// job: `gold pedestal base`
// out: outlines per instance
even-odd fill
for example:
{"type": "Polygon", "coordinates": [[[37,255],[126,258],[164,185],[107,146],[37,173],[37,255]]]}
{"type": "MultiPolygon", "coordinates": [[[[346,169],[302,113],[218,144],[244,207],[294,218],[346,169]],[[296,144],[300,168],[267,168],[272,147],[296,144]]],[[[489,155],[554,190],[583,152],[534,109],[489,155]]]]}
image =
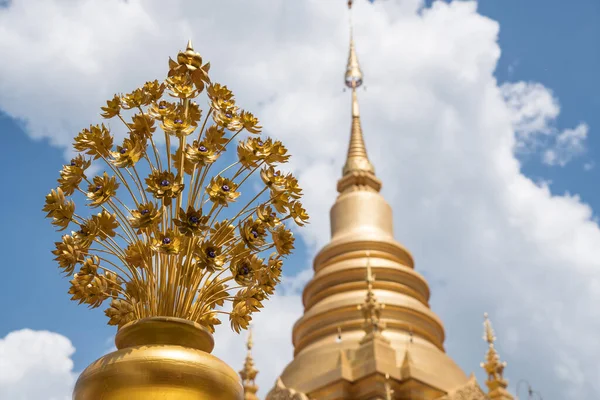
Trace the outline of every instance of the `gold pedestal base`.
{"type": "Polygon", "coordinates": [[[164,317],[156,317],[133,322],[122,327],[117,334],[115,341],[119,350],[103,357],[91,364],[79,377],[73,395],[73,400],[201,400],[205,399],[218,400],[243,400],[243,389],[239,377],[235,371],[222,361],[210,354],[214,346],[212,335],[199,325],[183,319],[164,317]]]}

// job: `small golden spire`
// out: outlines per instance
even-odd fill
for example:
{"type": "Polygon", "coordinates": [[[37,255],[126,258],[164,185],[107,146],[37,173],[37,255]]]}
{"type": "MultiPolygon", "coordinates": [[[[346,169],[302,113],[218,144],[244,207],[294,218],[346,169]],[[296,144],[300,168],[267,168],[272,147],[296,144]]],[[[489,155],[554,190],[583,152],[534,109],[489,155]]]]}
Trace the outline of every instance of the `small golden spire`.
{"type": "MultiPolygon", "coordinates": [[[[350,19],[350,46],[345,78],[345,85],[352,90],[352,115],[351,134],[346,163],[343,168],[343,178],[338,186],[340,192],[351,186],[368,186],[378,191],[381,187],[381,183],[375,176],[375,171],[368,158],[362,132],[358,102],[356,89],[362,85],[363,81],[363,74],[360,68],[353,38],[352,22],[350,19]],[[370,179],[357,179],[359,175],[367,174],[370,179]],[[350,175],[355,175],[355,179],[343,179],[350,175]]],[[[350,0],[347,5],[351,10],[352,3],[350,0]]]]}
{"type": "Polygon", "coordinates": [[[256,394],[258,390],[258,387],[255,382],[256,377],[258,373],[255,367],[251,351],[253,347],[252,330],[251,327],[247,330],[249,331],[248,336],[246,347],[247,347],[247,354],[243,369],[239,373],[242,380],[243,385],[244,389],[244,400],[259,400],[256,394]]]}
{"type": "Polygon", "coordinates": [[[391,388],[389,381],[390,381],[390,377],[389,374],[386,374],[385,377],[386,381],[385,382],[386,400],[393,400],[393,398],[394,390],[392,389],[391,388]]]}
{"type": "Polygon", "coordinates": [[[367,286],[367,293],[363,304],[358,306],[358,309],[363,312],[364,322],[365,338],[373,336],[379,336],[385,328],[385,323],[381,321],[381,312],[385,307],[385,305],[378,302],[374,293],[373,292],[373,284],[375,281],[375,277],[372,273],[370,263],[369,251],[367,253],[367,274],[366,278],[367,286]]]}
{"type": "Polygon", "coordinates": [[[486,380],[486,384],[489,390],[488,397],[492,400],[512,400],[513,398],[511,394],[507,391],[508,381],[503,377],[504,370],[507,364],[500,361],[500,357],[495,348],[496,337],[487,313],[484,313],[484,339],[488,344],[488,350],[485,363],[481,363],[481,367],[485,370],[488,375],[488,379],[486,380]]]}

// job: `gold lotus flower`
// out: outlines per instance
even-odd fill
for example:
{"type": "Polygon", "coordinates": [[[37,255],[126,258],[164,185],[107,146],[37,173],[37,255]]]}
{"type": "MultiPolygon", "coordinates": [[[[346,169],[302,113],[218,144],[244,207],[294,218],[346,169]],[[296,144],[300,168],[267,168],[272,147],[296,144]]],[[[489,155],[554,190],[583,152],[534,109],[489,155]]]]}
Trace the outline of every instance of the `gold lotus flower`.
{"type": "Polygon", "coordinates": [[[278,219],[277,214],[273,211],[272,207],[263,204],[258,207],[256,211],[258,219],[264,224],[269,227],[272,228],[280,223],[279,217],[278,219]]]}
{"type": "Polygon", "coordinates": [[[147,115],[135,114],[132,118],[132,123],[128,123],[127,125],[130,131],[132,139],[137,139],[142,145],[145,149],[147,139],[151,138],[156,130],[156,127],[154,126],[155,120],[151,116],[147,115]]]}
{"type": "Polygon", "coordinates": [[[221,323],[217,316],[216,312],[210,310],[209,306],[204,306],[204,310],[201,312],[201,316],[198,321],[201,325],[208,329],[210,333],[215,333],[215,325],[220,325],[221,323]]]}
{"type": "Polygon", "coordinates": [[[114,274],[108,273],[104,275],[98,273],[99,263],[99,258],[95,256],[86,259],[79,272],[74,275],[74,279],[70,282],[72,286],[69,291],[72,296],[71,300],[78,300],[80,304],[84,303],[88,304],[91,308],[97,308],[108,298],[116,295],[116,289],[119,285],[118,280],[114,274]]]}
{"type": "Polygon", "coordinates": [[[101,108],[103,112],[101,115],[104,119],[105,118],[109,119],[120,114],[121,108],[121,100],[119,96],[115,95],[112,99],[107,101],[107,106],[105,107],[101,107],[101,108]]]}
{"type": "Polygon", "coordinates": [[[97,237],[99,232],[98,232],[96,224],[90,219],[82,222],[78,231],[72,233],[73,237],[79,245],[85,248],[89,248],[97,237]]]}
{"type": "Polygon", "coordinates": [[[130,265],[136,268],[149,268],[151,265],[152,254],[152,250],[150,246],[146,241],[138,240],[130,244],[129,244],[125,250],[125,261],[130,265]]]}
{"type": "Polygon", "coordinates": [[[90,225],[94,227],[92,229],[96,236],[103,240],[107,239],[109,237],[115,237],[116,234],[115,229],[117,229],[119,225],[117,219],[116,214],[112,214],[106,211],[107,210],[102,210],[101,212],[91,217],[90,225]]]}
{"type": "Polygon", "coordinates": [[[261,178],[267,187],[268,187],[272,190],[277,192],[282,191],[286,188],[287,182],[287,178],[281,172],[274,169],[271,165],[270,167],[266,167],[262,169],[260,174],[261,178]]]}
{"type": "Polygon", "coordinates": [[[156,102],[162,97],[166,87],[163,83],[159,83],[158,80],[155,80],[150,82],[146,82],[143,87],[143,89],[146,94],[151,102],[156,102]]]}
{"type": "Polygon", "coordinates": [[[262,266],[262,260],[255,255],[250,255],[234,262],[231,267],[233,277],[236,282],[241,285],[245,286],[249,286],[255,283],[256,275],[257,271],[259,271],[262,266]]]}
{"type": "Polygon", "coordinates": [[[297,225],[302,226],[304,226],[307,222],[309,218],[309,217],[302,205],[299,201],[295,201],[290,207],[290,216],[293,218],[297,225]]]}
{"type": "Polygon", "coordinates": [[[262,246],[265,244],[266,228],[265,224],[259,219],[255,220],[251,217],[248,218],[240,228],[240,235],[247,247],[254,250],[258,250],[262,246]]]}
{"type": "Polygon", "coordinates": [[[282,267],[283,261],[279,257],[278,253],[274,253],[269,258],[267,267],[262,269],[259,271],[258,280],[259,287],[266,295],[270,295],[274,293],[275,287],[281,280],[282,267]]]}
{"type": "Polygon", "coordinates": [[[277,212],[284,213],[288,207],[290,202],[289,195],[285,192],[273,192],[271,198],[271,203],[277,212]]]}
{"type": "Polygon", "coordinates": [[[181,250],[181,236],[176,232],[172,230],[167,230],[166,233],[160,233],[153,239],[152,248],[155,251],[166,254],[178,254],[181,250]]]}
{"type": "Polygon", "coordinates": [[[219,126],[232,131],[237,131],[243,128],[243,127],[238,110],[238,108],[233,101],[221,101],[218,107],[213,113],[213,119],[215,123],[219,126]]]}
{"type": "Polygon", "coordinates": [[[286,183],[285,187],[286,187],[287,192],[291,198],[296,199],[296,200],[301,198],[302,196],[302,190],[300,186],[298,184],[298,180],[290,174],[288,174],[285,179],[286,183]]]}
{"type": "Polygon", "coordinates": [[[273,145],[272,139],[268,138],[263,139],[263,138],[254,137],[247,140],[247,145],[250,150],[255,154],[258,159],[262,161],[266,159],[271,153],[273,145]]]}
{"type": "Polygon", "coordinates": [[[272,165],[276,163],[284,163],[288,162],[290,156],[287,154],[287,150],[283,144],[279,141],[275,141],[271,147],[269,153],[266,157],[267,164],[272,165]]]}
{"type": "Polygon", "coordinates": [[[129,218],[129,222],[132,228],[137,229],[137,233],[140,234],[144,231],[151,230],[158,224],[162,215],[161,211],[157,209],[154,203],[149,202],[147,203],[143,203],[138,205],[137,209],[131,211],[131,215],[129,218]]]}
{"type": "Polygon", "coordinates": [[[169,77],[176,75],[183,75],[188,74],[198,91],[203,91],[205,84],[210,84],[210,79],[208,75],[210,67],[209,63],[202,65],[202,58],[199,53],[195,52],[192,47],[191,42],[189,42],[185,52],[180,52],[177,57],[177,63],[169,58],[169,77]]]}
{"type": "Polygon", "coordinates": [[[229,203],[234,201],[240,196],[240,192],[236,192],[237,186],[231,179],[220,177],[213,178],[206,189],[210,199],[214,203],[223,206],[227,207],[229,203]]]}
{"type": "Polygon", "coordinates": [[[233,308],[229,316],[231,327],[236,333],[240,333],[242,329],[247,329],[252,319],[250,314],[252,313],[247,306],[243,303],[237,303],[233,308]]]}
{"type": "Polygon", "coordinates": [[[247,142],[239,142],[237,149],[237,153],[238,159],[241,165],[246,168],[250,169],[258,166],[259,158],[248,144],[247,142]]]}
{"type": "Polygon", "coordinates": [[[76,265],[84,260],[84,258],[88,253],[87,247],[84,247],[79,243],[70,235],[64,235],[61,242],[55,242],[56,249],[51,252],[56,256],[55,260],[63,270],[66,275],[71,275],[73,272],[76,265]]]}
{"type": "Polygon", "coordinates": [[[179,209],[178,218],[173,220],[174,224],[178,227],[180,233],[186,236],[193,236],[198,234],[208,229],[207,222],[208,224],[209,216],[202,215],[202,210],[196,210],[191,206],[185,211],[181,208],[179,209]]]}
{"type": "Polygon", "coordinates": [[[272,236],[275,247],[277,251],[280,255],[289,255],[294,248],[294,244],[295,240],[291,231],[287,229],[282,223],[272,230],[272,236]]]}
{"type": "Polygon", "coordinates": [[[147,147],[137,136],[132,136],[131,138],[126,138],[121,146],[117,146],[117,152],[111,152],[113,159],[113,163],[117,168],[133,167],[143,156],[147,147]]]}
{"type": "Polygon", "coordinates": [[[212,108],[217,109],[221,108],[220,103],[229,101],[233,99],[233,94],[226,86],[216,83],[212,83],[207,89],[207,94],[210,100],[211,100],[211,104],[212,108]]]}
{"type": "Polygon", "coordinates": [[[155,171],[146,179],[147,188],[146,190],[151,193],[157,198],[162,199],[165,205],[170,205],[173,198],[175,198],[184,190],[184,185],[179,183],[180,179],[170,172],[164,171],[165,172],[155,171]]]}
{"type": "MultiPolygon", "coordinates": [[[[53,254],[60,268],[72,277],[69,292],[73,300],[96,308],[110,299],[110,305],[105,312],[111,325],[120,326],[136,319],[166,315],[193,320],[213,332],[223,313],[228,314],[232,328],[237,331],[245,328],[281,279],[282,258],[293,250],[293,235],[281,222],[292,218],[301,225],[309,218],[300,204],[301,192],[295,177],[277,172],[290,156],[281,142],[261,137],[244,138],[242,134],[257,135],[262,128],[257,117],[237,105],[232,92],[226,86],[211,82],[208,75],[209,66],[190,45],[170,62],[167,80],[149,82],[125,95],[114,95],[102,109],[102,117],[122,122],[128,135],[114,148],[114,136],[105,125],[93,125],[81,131],[74,140],[74,148],[79,154],[61,169],[58,185],[46,198],[43,210],[57,228],[63,230],[73,224],[79,226],[56,244],[53,254]],[[240,188],[256,172],[261,174],[260,191],[241,198],[240,188]],[[78,192],[85,193],[94,213],[88,208],[75,214],[75,204],[69,197],[78,192]],[[84,173],[92,164],[105,163],[105,171],[90,179],[84,173]],[[198,97],[206,92],[209,109],[201,110],[198,104],[207,104],[198,97]],[[227,157],[225,151],[237,149],[237,160],[227,157]],[[143,168],[147,175],[141,179],[137,168],[143,168]],[[265,263],[264,251],[274,251],[265,263]],[[232,280],[244,288],[229,286],[232,280]],[[228,313],[224,308],[227,302],[232,307],[228,313]],[[266,243],[269,232],[274,243],[266,243]],[[245,205],[239,198],[251,199],[245,205]],[[89,185],[82,191],[82,181],[89,185]]],[[[246,184],[250,193],[255,185],[246,184]]]]}
{"type": "Polygon", "coordinates": [[[189,119],[185,116],[183,112],[179,111],[166,115],[163,120],[163,125],[160,126],[164,131],[172,135],[179,137],[187,136],[195,130],[197,126],[189,119]]]}
{"type": "Polygon", "coordinates": [[[209,241],[205,241],[195,248],[194,254],[196,258],[198,268],[209,271],[210,272],[214,272],[222,269],[226,261],[226,257],[222,254],[222,250],[220,246],[215,245],[209,241]]]}
{"type": "Polygon", "coordinates": [[[82,180],[86,178],[84,171],[90,166],[91,162],[80,155],[72,159],[68,165],[63,166],[58,180],[59,186],[63,191],[65,195],[70,196],[77,190],[82,180]]]}
{"type": "Polygon", "coordinates": [[[240,115],[240,119],[241,123],[246,130],[251,133],[257,134],[261,132],[262,128],[259,124],[258,119],[251,113],[247,111],[242,111],[240,115]]]}
{"type": "Polygon", "coordinates": [[[184,100],[196,97],[198,93],[197,89],[194,85],[190,77],[182,74],[170,76],[167,80],[168,86],[172,96],[177,97],[184,100]]]}
{"type": "Polygon", "coordinates": [[[142,88],[138,88],[132,92],[123,96],[122,97],[122,104],[123,108],[127,109],[131,109],[143,106],[148,105],[151,100],[147,92],[142,88]]]}
{"type": "Polygon", "coordinates": [[[89,185],[88,189],[87,196],[90,201],[90,207],[97,207],[105,203],[110,200],[110,198],[114,196],[119,186],[117,182],[115,177],[110,177],[105,173],[101,176],[97,176],[93,178],[93,182],[89,185]]]}
{"type": "Polygon", "coordinates": [[[176,108],[176,104],[174,103],[162,100],[157,103],[153,103],[148,110],[148,115],[158,120],[162,120],[166,116],[174,113],[176,108]]]}
{"type": "Polygon", "coordinates": [[[90,129],[85,129],[81,131],[75,139],[74,146],[75,150],[93,156],[94,160],[102,157],[107,158],[110,154],[113,144],[113,138],[107,128],[103,125],[90,126],[90,129]]]}
{"type": "Polygon", "coordinates": [[[134,307],[132,302],[121,299],[113,299],[111,303],[109,308],[105,312],[106,316],[109,317],[108,325],[116,325],[120,327],[131,321],[135,320],[134,307]]]}
{"type": "Polygon", "coordinates": [[[172,156],[172,164],[173,168],[177,169],[180,176],[183,173],[184,173],[190,175],[197,169],[197,165],[193,162],[191,160],[187,152],[190,145],[188,145],[185,149],[179,148],[176,151],[172,156]],[[183,172],[181,171],[182,162],[181,158],[183,154],[183,172]]]}
{"type": "Polygon", "coordinates": [[[75,205],[73,201],[67,201],[61,188],[59,187],[46,196],[46,202],[43,211],[47,213],[46,218],[53,218],[52,224],[64,230],[67,228],[72,219],[75,209],[75,205]]]}

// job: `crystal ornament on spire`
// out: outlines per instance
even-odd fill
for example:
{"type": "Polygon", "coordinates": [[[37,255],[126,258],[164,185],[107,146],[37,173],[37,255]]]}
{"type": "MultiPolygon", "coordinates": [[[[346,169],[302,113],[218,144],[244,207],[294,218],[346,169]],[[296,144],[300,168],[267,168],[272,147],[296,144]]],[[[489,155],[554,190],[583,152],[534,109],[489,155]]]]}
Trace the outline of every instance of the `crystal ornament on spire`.
{"type": "Polygon", "coordinates": [[[253,345],[252,333],[252,329],[249,328],[247,343],[247,354],[243,369],[239,373],[242,380],[243,385],[244,389],[244,400],[259,400],[256,394],[258,390],[258,386],[256,385],[255,381],[258,371],[256,370],[251,352],[253,345]]]}
{"type": "MultiPolygon", "coordinates": [[[[350,21],[350,46],[347,65],[345,75],[345,85],[352,90],[352,113],[351,134],[346,163],[343,168],[343,177],[338,186],[338,191],[341,192],[350,187],[361,187],[374,189],[377,191],[381,188],[381,183],[375,176],[375,170],[368,158],[361,127],[360,115],[357,97],[357,88],[363,85],[363,74],[360,68],[353,38],[352,27],[352,21],[350,21]]],[[[349,10],[352,6],[352,2],[348,2],[349,10]]]]}
{"type": "Polygon", "coordinates": [[[508,382],[503,376],[504,370],[507,364],[500,361],[500,357],[495,348],[496,337],[487,313],[484,313],[484,339],[489,345],[485,363],[481,363],[481,367],[485,370],[488,376],[486,383],[489,390],[488,396],[492,400],[512,400],[513,398],[507,390],[508,382]]]}

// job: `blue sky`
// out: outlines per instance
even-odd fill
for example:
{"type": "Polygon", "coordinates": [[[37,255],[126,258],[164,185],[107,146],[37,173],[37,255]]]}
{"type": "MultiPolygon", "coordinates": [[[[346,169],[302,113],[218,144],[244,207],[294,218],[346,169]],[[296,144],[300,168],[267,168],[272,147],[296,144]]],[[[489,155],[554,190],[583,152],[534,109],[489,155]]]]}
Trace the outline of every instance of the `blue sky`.
{"type": "MultiPolygon", "coordinates": [[[[89,310],[68,300],[68,279],[62,278],[50,252],[54,244],[60,237],[44,219],[41,210],[45,196],[54,185],[65,156],[64,147],[51,145],[52,132],[34,140],[35,133],[27,133],[29,122],[10,117],[15,110],[2,110],[1,105],[25,101],[35,104],[37,97],[29,92],[11,94],[0,76],[0,99],[0,129],[3,144],[0,167],[3,171],[5,193],[0,199],[0,238],[4,279],[0,280],[0,291],[4,306],[0,327],[0,337],[24,328],[56,332],[69,338],[76,349],[73,359],[75,371],[79,371],[110,348],[114,328],[107,326],[102,310],[89,310]]],[[[600,126],[600,48],[597,43],[600,36],[600,3],[596,0],[581,0],[575,3],[558,0],[480,0],[477,12],[498,22],[500,26],[499,43],[501,54],[494,74],[499,82],[535,81],[543,84],[561,103],[560,117],[550,123],[557,133],[583,122],[589,126],[585,152],[564,166],[549,166],[543,163],[539,151],[519,155],[523,174],[535,181],[551,181],[550,189],[553,194],[562,195],[566,192],[579,195],[584,203],[590,204],[595,216],[600,208],[600,141],[596,133],[600,126]],[[587,171],[585,165],[595,165],[587,171]]],[[[296,275],[308,266],[307,258],[314,250],[298,240],[297,253],[288,265],[287,275],[296,275]]],[[[532,379],[542,392],[548,377],[531,371],[519,371],[523,376],[512,376],[509,368],[507,373],[514,383],[521,378],[532,379]]],[[[324,82],[332,87],[326,91],[341,91],[341,80],[324,82]]],[[[2,59],[16,65],[28,63],[28,57],[2,59]]],[[[436,298],[436,284],[432,283],[434,312],[442,298],[436,298]]],[[[342,168],[337,155],[333,164],[334,175],[342,168]]],[[[345,138],[348,126],[342,125],[337,128],[345,138]]],[[[500,325],[497,329],[498,337],[509,327],[500,325]]],[[[108,92],[126,90],[120,87],[110,87],[108,92]]],[[[328,196],[326,207],[333,203],[334,197],[328,196]]],[[[545,392],[545,399],[560,399],[545,392]]],[[[341,65],[336,65],[342,77],[344,60],[341,65]]],[[[471,365],[468,371],[475,370],[481,376],[476,365],[471,365]]],[[[368,118],[365,118],[365,132],[369,132],[368,118]]],[[[99,108],[102,104],[92,103],[90,107],[99,108]]],[[[475,337],[481,335],[477,324],[475,337]]],[[[38,127],[44,123],[38,120],[34,123],[38,127]]],[[[459,347],[451,343],[450,351],[459,347]]],[[[170,54],[159,54],[164,60],[170,54]]],[[[322,221],[327,214],[318,214],[322,221]]],[[[82,92],[82,102],[88,101],[82,92]]],[[[537,285],[534,280],[525,285],[537,285]]],[[[242,97],[253,98],[245,92],[242,97]]],[[[47,129],[56,129],[56,124],[47,129]]]]}

